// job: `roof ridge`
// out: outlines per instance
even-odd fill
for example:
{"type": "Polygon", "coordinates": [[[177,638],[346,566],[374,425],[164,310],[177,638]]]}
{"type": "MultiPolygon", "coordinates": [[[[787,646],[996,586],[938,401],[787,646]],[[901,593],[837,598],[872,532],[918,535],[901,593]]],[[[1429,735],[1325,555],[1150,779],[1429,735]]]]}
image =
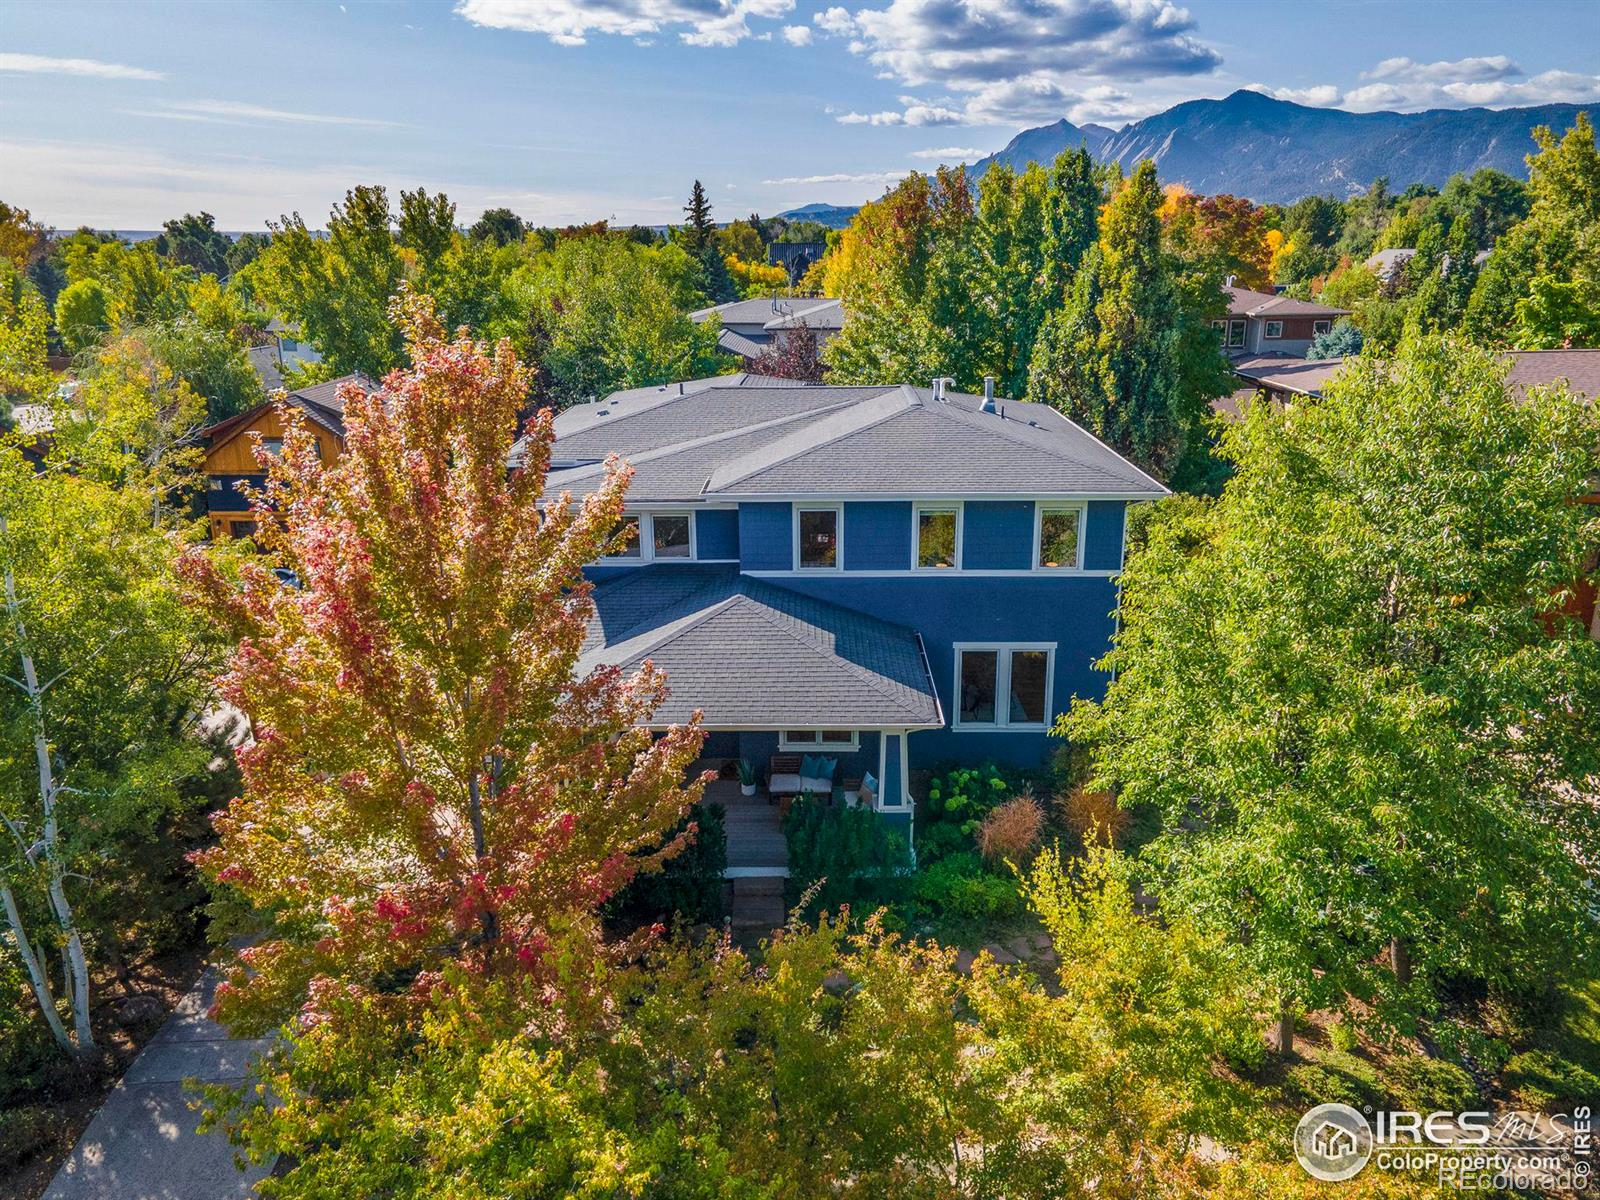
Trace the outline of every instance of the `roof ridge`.
{"type": "MultiPolygon", "coordinates": [[[[768,449],[777,443],[755,448],[729,463],[723,463],[709,476],[701,494],[714,494],[756,474],[783,464],[832,444],[846,437],[886,422],[906,409],[902,406],[897,406],[888,412],[817,442],[812,442],[796,448],[782,457],[738,473],[733,473],[736,464],[768,449]],[[731,473],[725,481],[713,487],[713,481],[723,472],[731,473]]],[[[849,411],[893,397],[907,386],[903,384],[885,389],[879,394],[848,401],[824,410],[811,410],[811,414],[824,411],[829,418],[839,416],[849,411]]]]}
{"type": "MultiPolygon", "coordinates": [[[[1037,443],[1019,430],[1014,431],[1008,426],[1020,424],[994,414],[999,424],[997,432],[1012,443],[1048,454],[1055,458],[1096,472],[1114,480],[1113,473],[1101,465],[1084,463],[1067,454],[1064,450],[1037,443]]],[[[968,410],[960,406],[944,405],[942,411],[938,405],[926,405],[930,411],[937,411],[948,419],[956,419],[972,428],[990,429],[982,418],[991,415],[968,410]]],[[[1164,491],[1169,490],[1130,459],[1114,450],[1086,429],[1061,414],[1068,422],[1121,462],[1131,467],[1146,479],[1164,491]]],[[[1027,425],[1026,428],[1040,428],[1035,425],[1027,425]]]]}

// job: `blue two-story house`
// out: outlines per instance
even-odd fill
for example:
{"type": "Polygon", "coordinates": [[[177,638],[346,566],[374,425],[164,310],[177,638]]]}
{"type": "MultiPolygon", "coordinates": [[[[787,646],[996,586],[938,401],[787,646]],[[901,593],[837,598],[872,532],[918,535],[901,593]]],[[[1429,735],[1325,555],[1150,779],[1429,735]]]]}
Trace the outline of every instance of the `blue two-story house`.
{"type": "Polygon", "coordinates": [[[592,566],[595,612],[581,670],[607,662],[630,668],[648,659],[666,671],[672,694],[656,716],[663,726],[702,710],[708,755],[766,764],[774,754],[826,754],[839,759],[841,775],[877,779],[873,804],[893,823],[911,825],[910,771],[949,760],[1039,763],[1053,750],[1047,731],[1074,695],[1098,696],[1106,682],[1092,664],[1110,648],[1128,505],[1165,494],[1161,484],[1050,407],[911,386],[837,387],[738,374],[621,392],[558,415],[549,490],[581,496],[600,484],[605,456],[615,451],[633,466],[623,551],[592,566]]]}

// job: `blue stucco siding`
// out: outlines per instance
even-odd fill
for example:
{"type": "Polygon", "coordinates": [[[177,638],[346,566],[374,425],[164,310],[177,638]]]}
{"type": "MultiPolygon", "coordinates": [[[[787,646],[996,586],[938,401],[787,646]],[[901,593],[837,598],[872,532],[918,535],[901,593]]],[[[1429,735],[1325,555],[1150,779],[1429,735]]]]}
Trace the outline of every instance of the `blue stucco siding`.
{"type": "Polygon", "coordinates": [[[710,509],[696,511],[694,515],[697,557],[701,560],[735,560],[739,558],[739,516],[736,509],[710,509]]]}
{"type": "Polygon", "coordinates": [[[968,501],[964,506],[962,568],[968,570],[1027,570],[1031,568],[1034,507],[1031,501],[968,501]]]}
{"type": "Polygon", "coordinates": [[[1120,570],[1122,566],[1122,552],[1126,503],[1122,501],[1092,501],[1087,504],[1086,525],[1084,540],[1083,567],[1088,570],[1120,570]]]}
{"type": "Polygon", "coordinates": [[[738,510],[738,538],[740,562],[742,570],[788,570],[793,568],[793,534],[792,507],[787,503],[742,503],[738,510]]]}
{"type": "Polygon", "coordinates": [[[843,565],[846,570],[908,570],[911,562],[911,506],[909,502],[848,502],[844,507],[843,565]]]}
{"type": "MultiPolygon", "coordinates": [[[[852,578],[847,575],[783,580],[784,586],[915,629],[921,634],[947,722],[956,708],[954,696],[955,644],[965,642],[1056,643],[1052,686],[1052,716],[1066,710],[1073,696],[1102,697],[1107,677],[1092,664],[1107,651],[1114,627],[1115,585],[1105,576],[951,577],[852,578]]],[[[912,732],[907,745],[913,769],[949,760],[978,761],[989,758],[1031,765],[1043,762],[1062,743],[1043,732],[955,731],[950,728],[912,732]]]]}

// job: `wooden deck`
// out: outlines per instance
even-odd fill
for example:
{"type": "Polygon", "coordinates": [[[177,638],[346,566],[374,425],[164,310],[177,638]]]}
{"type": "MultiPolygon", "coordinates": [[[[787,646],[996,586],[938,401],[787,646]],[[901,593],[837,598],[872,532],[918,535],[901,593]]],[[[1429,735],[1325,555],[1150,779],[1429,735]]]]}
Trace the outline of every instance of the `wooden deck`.
{"type": "Polygon", "coordinates": [[[722,805],[725,809],[728,858],[727,877],[731,879],[748,878],[785,878],[788,872],[787,845],[780,825],[777,805],[761,790],[753,797],[742,797],[737,781],[717,780],[706,786],[705,798],[722,805]]]}

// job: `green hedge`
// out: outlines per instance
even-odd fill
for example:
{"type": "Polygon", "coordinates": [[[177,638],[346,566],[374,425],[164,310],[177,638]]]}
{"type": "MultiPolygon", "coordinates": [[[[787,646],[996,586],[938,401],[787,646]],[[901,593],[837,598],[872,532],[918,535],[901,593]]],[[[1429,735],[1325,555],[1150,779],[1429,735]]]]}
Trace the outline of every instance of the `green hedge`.
{"type": "Polygon", "coordinates": [[[790,873],[786,888],[786,901],[792,910],[811,886],[818,885],[805,915],[810,916],[848,904],[858,914],[902,899],[909,885],[910,857],[906,840],[871,809],[823,804],[808,795],[793,804],[784,822],[790,873]]]}
{"type": "Polygon", "coordinates": [[[699,825],[695,838],[659,871],[640,874],[607,905],[607,921],[617,926],[636,926],[655,921],[670,922],[676,918],[690,924],[720,925],[725,915],[723,884],[727,861],[725,811],[720,804],[703,803],[677,826],[673,836],[683,831],[692,820],[699,825]]]}

